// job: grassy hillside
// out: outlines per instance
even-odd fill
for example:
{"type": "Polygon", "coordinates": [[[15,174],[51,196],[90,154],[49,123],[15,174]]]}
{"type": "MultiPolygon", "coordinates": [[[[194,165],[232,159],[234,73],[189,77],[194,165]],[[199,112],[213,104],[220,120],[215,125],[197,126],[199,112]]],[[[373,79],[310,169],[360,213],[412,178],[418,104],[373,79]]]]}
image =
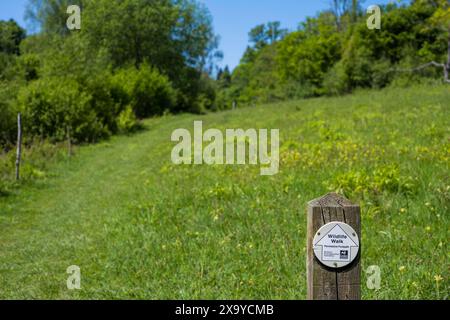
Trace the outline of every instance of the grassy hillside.
{"type": "Polygon", "coordinates": [[[341,98],[325,98],[268,105],[202,116],[186,115],[147,120],[146,129],[136,135],[115,137],[106,142],[80,148],[75,157],[52,164],[37,182],[25,185],[12,194],[0,198],[0,298],[104,298],[303,299],[306,295],[305,254],[306,229],[305,206],[307,201],[336,189],[362,206],[362,235],[363,299],[370,299],[449,299],[449,227],[450,181],[449,177],[450,151],[450,89],[446,86],[364,92],[341,98]],[[174,166],[169,156],[174,145],[169,138],[175,128],[192,129],[194,120],[204,120],[204,127],[227,128],[280,128],[280,174],[270,177],[259,176],[259,166],[174,166]],[[70,291],[66,289],[66,268],[71,265],[80,265],[82,290],[70,291]],[[375,291],[367,289],[365,271],[371,264],[381,267],[381,288],[375,291]]]}

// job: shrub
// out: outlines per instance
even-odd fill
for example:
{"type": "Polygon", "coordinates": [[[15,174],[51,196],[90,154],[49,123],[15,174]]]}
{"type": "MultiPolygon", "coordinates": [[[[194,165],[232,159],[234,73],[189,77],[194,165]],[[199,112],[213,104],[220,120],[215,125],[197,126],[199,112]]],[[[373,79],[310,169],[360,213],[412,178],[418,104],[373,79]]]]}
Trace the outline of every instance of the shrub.
{"type": "Polygon", "coordinates": [[[337,95],[342,94],[348,92],[348,79],[342,62],[339,62],[330,69],[325,77],[324,82],[324,92],[329,95],[337,95]]]}
{"type": "Polygon", "coordinates": [[[14,143],[16,136],[16,122],[17,112],[14,107],[13,99],[17,91],[17,86],[12,83],[4,83],[0,82],[0,145],[0,149],[7,148],[9,144],[14,143]]]}
{"type": "Polygon", "coordinates": [[[22,78],[28,81],[36,80],[39,76],[39,71],[40,63],[41,63],[38,55],[36,54],[24,54],[17,59],[17,75],[18,75],[22,78]]]}
{"type": "Polygon", "coordinates": [[[28,134],[43,137],[48,137],[55,141],[60,141],[66,138],[68,129],[70,128],[71,135],[75,142],[91,142],[108,135],[109,133],[107,129],[102,123],[92,106],[92,96],[82,91],[79,85],[76,81],[56,77],[54,78],[45,78],[32,82],[27,86],[21,89],[18,96],[18,103],[19,109],[23,111],[24,117],[24,126],[28,134]]]}
{"type": "Polygon", "coordinates": [[[213,111],[223,110],[230,109],[230,106],[232,106],[232,100],[229,89],[221,89],[221,90],[217,92],[217,95],[213,109],[213,111]]]}
{"type": "Polygon", "coordinates": [[[117,124],[118,126],[119,132],[126,133],[134,131],[137,127],[137,120],[135,115],[131,106],[127,106],[120,114],[117,120],[117,124]]]}
{"type": "Polygon", "coordinates": [[[139,118],[144,118],[149,116],[162,114],[166,109],[173,110],[176,105],[176,92],[173,88],[168,78],[160,73],[155,69],[146,64],[142,64],[139,69],[132,67],[120,70],[113,77],[113,84],[116,88],[115,91],[116,95],[121,96],[122,103],[127,102],[132,108],[135,114],[139,118]]]}
{"type": "Polygon", "coordinates": [[[127,106],[127,98],[123,98],[122,88],[119,90],[113,85],[112,76],[108,69],[90,77],[83,84],[83,91],[87,92],[91,97],[91,107],[95,112],[98,118],[101,122],[107,132],[116,133],[120,130],[119,129],[117,121],[120,114],[127,106]]]}

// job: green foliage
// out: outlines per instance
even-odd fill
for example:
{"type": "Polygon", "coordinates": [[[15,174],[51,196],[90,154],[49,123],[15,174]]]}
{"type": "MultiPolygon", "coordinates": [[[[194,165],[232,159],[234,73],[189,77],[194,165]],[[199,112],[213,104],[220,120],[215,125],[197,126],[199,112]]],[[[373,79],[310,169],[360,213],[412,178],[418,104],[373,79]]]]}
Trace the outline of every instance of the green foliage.
{"type": "Polygon", "coordinates": [[[155,69],[146,64],[142,64],[139,69],[132,67],[120,70],[114,75],[112,80],[115,87],[121,89],[125,95],[125,101],[130,104],[137,117],[142,118],[154,115],[161,115],[166,109],[172,111],[176,108],[176,92],[172,87],[168,78],[160,73],[155,69]]]}
{"type": "Polygon", "coordinates": [[[304,85],[311,88],[310,95],[321,94],[320,90],[326,73],[340,58],[340,35],[335,31],[335,27],[330,15],[326,13],[319,16],[315,24],[304,24],[301,30],[290,34],[279,46],[279,54],[277,57],[277,64],[281,78],[287,81],[294,81],[300,85],[304,85]]]}
{"type": "Polygon", "coordinates": [[[240,104],[252,104],[269,101],[275,101],[282,97],[282,82],[276,71],[276,62],[274,58],[277,53],[277,46],[267,46],[258,52],[257,56],[253,60],[246,63],[243,63],[237,67],[232,76],[232,84],[231,88],[235,89],[230,92],[237,91],[238,97],[233,98],[240,104]]]}
{"type": "Polygon", "coordinates": [[[21,42],[25,39],[25,32],[13,19],[8,21],[0,21],[0,81],[13,79],[15,75],[15,68],[17,57],[20,53],[20,46],[21,42]]]}
{"type": "Polygon", "coordinates": [[[117,121],[119,132],[124,133],[129,133],[134,131],[137,127],[137,119],[135,115],[131,106],[127,106],[119,115],[117,121]]]}
{"type": "Polygon", "coordinates": [[[229,88],[231,84],[231,73],[228,66],[227,66],[222,70],[223,69],[219,69],[217,77],[217,86],[222,89],[227,88],[229,88]]]}
{"type": "Polygon", "coordinates": [[[281,23],[277,21],[273,21],[275,22],[270,22],[266,24],[262,24],[255,27],[249,32],[249,39],[250,43],[252,43],[254,48],[258,50],[261,49],[267,45],[272,44],[284,38],[287,33],[287,29],[281,29],[281,23]]]}
{"type": "Polygon", "coordinates": [[[19,109],[24,113],[24,118],[25,130],[32,135],[51,138],[57,141],[66,139],[69,129],[74,141],[83,142],[90,142],[109,135],[109,131],[103,124],[96,113],[92,108],[92,96],[82,90],[77,82],[68,79],[60,78],[48,78],[31,82],[27,87],[21,88],[18,97],[18,101],[19,109]]]}
{"type": "Polygon", "coordinates": [[[125,117],[131,119],[131,115],[124,111],[130,106],[138,118],[160,115],[166,112],[202,112],[215,108],[215,86],[205,74],[217,56],[217,39],[212,28],[212,19],[206,7],[195,0],[125,0],[112,6],[109,0],[29,0],[27,11],[28,21],[35,25],[38,32],[24,39],[25,34],[14,21],[0,22],[0,80],[7,86],[18,84],[23,87],[18,102],[7,100],[1,102],[2,112],[5,116],[0,127],[0,144],[2,148],[7,143],[13,143],[9,130],[10,114],[14,113],[12,105],[20,105],[25,117],[31,120],[32,131],[25,134],[30,140],[34,134],[58,140],[64,139],[65,126],[73,126],[78,141],[92,141],[118,131],[125,117]],[[82,29],[70,32],[66,26],[67,15],[66,10],[69,4],[82,6],[82,29]],[[53,93],[50,86],[45,83],[57,84],[53,93]],[[72,97],[80,93],[80,100],[76,102],[72,97]],[[77,112],[84,112],[84,116],[75,116],[77,112]],[[32,106],[24,107],[30,101],[32,106]]]}
{"type": "Polygon", "coordinates": [[[199,83],[199,91],[200,93],[196,103],[197,107],[197,110],[192,110],[193,112],[200,113],[205,113],[209,110],[217,110],[216,102],[217,100],[216,91],[216,87],[214,81],[206,74],[202,74],[199,83]]]}
{"type": "Polygon", "coordinates": [[[17,115],[17,110],[14,104],[15,95],[17,94],[19,87],[17,83],[8,83],[0,81],[0,142],[0,146],[4,147],[9,148],[16,138],[17,127],[16,123],[17,115]]]}
{"type": "Polygon", "coordinates": [[[25,38],[25,32],[13,19],[8,21],[0,21],[0,52],[12,55],[18,55],[20,52],[19,48],[21,43],[25,38]]]}
{"type": "Polygon", "coordinates": [[[29,0],[27,6],[25,14],[27,20],[31,22],[36,30],[41,29],[43,32],[56,34],[60,36],[68,36],[70,33],[66,26],[66,21],[68,16],[66,12],[69,5],[77,5],[83,7],[87,1],[83,0],[29,0]]]}
{"type": "Polygon", "coordinates": [[[400,193],[407,196],[412,194],[418,189],[413,178],[409,176],[405,176],[401,175],[399,167],[390,165],[392,166],[382,166],[373,170],[373,172],[369,173],[365,171],[351,171],[336,176],[334,181],[330,185],[330,190],[334,190],[351,198],[370,197],[378,196],[383,193],[400,193]]]}
{"type": "Polygon", "coordinates": [[[17,63],[16,70],[17,71],[16,76],[19,77],[27,82],[38,79],[39,75],[40,60],[38,55],[33,53],[29,53],[31,54],[26,54],[22,55],[17,59],[17,63]]]}
{"type": "Polygon", "coordinates": [[[170,35],[177,20],[177,11],[168,0],[147,1],[131,0],[122,1],[113,6],[106,0],[86,1],[82,32],[86,38],[92,51],[96,51],[100,48],[104,48],[112,59],[114,66],[118,67],[131,63],[137,66],[147,59],[156,65],[161,65],[167,61],[168,56],[173,57],[172,48],[170,42],[170,35]]]}
{"type": "Polygon", "coordinates": [[[348,92],[350,90],[348,82],[348,76],[345,69],[344,62],[340,61],[334,65],[326,74],[323,83],[324,90],[325,94],[332,95],[337,95],[348,92]]]}
{"type": "Polygon", "coordinates": [[[442,79],[442,70],[438,68],[430,68],[412,72],[415,67],[433,61],[447,61],[449,22],[449,7],[447,1],[422,0],[400,5],[391,3],[382,8],[382,30],[369,30],[366,25],[366,17],[360,9],[357,1],[334,1],[331,11],[324,11],[300,24],[299,30],[290,33],[276,43],[271,44],[267,37],[265,25],[260,25],[251,30],[249,37],[250,44],[245,53],[239,66],[234,70],[231,83],[217,96],[224,97],[234,92],[233,99],[245,104],[251,104],[255,101],[264,102],[293,98],[316,96],[325,94],[334,95],[348,93],[358,88],[382,88],[392,84],[404,83],[408,84],[420,82],[425,78],[442,79]]]}

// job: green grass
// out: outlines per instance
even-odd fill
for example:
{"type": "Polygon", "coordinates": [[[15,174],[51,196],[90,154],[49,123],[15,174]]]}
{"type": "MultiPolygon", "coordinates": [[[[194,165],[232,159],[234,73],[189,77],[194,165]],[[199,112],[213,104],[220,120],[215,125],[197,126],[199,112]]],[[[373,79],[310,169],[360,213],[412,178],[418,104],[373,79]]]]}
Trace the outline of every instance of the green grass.
{"type": "Polygon", "coordinates": [[[450,142],[450,91],[447,85],[360,93],[340,98],[324,98],[276,104],[200,116],[186,115],[153,119],[145,122],[146,130],[132,136],[119,136],[102,143],[79,148],[75,157],[61,160],[47,167],[40,177],[15,189],[10,195],[0,197],[0,298],[78,299],[83,298],[212,299],[303,299],[306,295],[305,250],[306,225],[305,202],[336,189],[362,206],[362,294],[364,299],[449,299],[449,264],[450,142]],[[204,127],[227,128],[280,128],[281,156],[280,174],[270,177],[259,176],[259,166],[174,166],[169,158],[174,145],[169,138],[175,128],[192,129],[194,120],[204,120],[204,127]],[[66,287],[66,268],[71,265],[81,266],[81,290],[69,291],[66,287]],[[367,277],[364,271],[373,264],[381,267],[381,289],[369,290],[365,285],[367,277]]]}

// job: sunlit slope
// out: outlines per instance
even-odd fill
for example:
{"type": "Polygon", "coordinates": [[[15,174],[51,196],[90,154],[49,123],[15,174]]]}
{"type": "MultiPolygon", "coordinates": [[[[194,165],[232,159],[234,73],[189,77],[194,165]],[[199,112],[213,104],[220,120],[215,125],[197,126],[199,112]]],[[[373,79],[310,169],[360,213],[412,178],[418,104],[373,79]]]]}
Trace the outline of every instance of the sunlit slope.
{"type": "Polygon", "coordinates": [[[0,198],[0,298],[83,298],[280,299],[304,299],[306,294],[305,253],[306,230],[305,203],[330,191],[338,190],[362,206],[362,235],[363,299],[448,298],[448,244],[450,188],[449,167],[450,91],[448,85],[360,93],[340,98],[324,98],[267,105],[201,116],[189,115],[173,116],[145,121],[146,130],[131,136],[120,136],[99,144],[80,148],[75,157],[53,166],[45,179],[23,189],[16,195],[0,198]],[[259,166],[241,166],[173,165],[171,161],[171,133],[178,128],[193,129],[194,120],[202,120],[205,128],[281,129],[280,172],[273,176],[261,176],[259,166]],[[365,271],[371,264],[381,267],[381,288],[375,291],[367,288],[365,271]],[[67,268],[72,265],[81,267],[81,290],[69,291],[66,286],[67,268]]]}

